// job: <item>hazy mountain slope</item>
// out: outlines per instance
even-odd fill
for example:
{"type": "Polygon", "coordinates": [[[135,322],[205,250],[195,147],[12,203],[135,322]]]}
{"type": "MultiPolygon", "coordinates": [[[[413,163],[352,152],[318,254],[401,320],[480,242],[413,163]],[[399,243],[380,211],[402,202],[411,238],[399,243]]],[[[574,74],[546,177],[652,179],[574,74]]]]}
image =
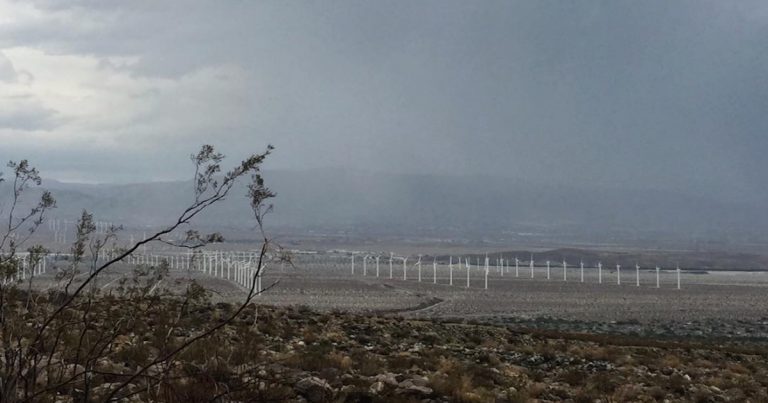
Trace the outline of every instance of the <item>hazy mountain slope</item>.
{"type": "MultiPolygon", "coordinates": [[[[374,174],[336,170],[320,170],[311,172],[274,171],[265,173],[268,185],[278,194],[271,223],[280,227],[399,233],[414,231],[441,233],[447,231],[474,234],[501,230],[593,234],[638,231],[672,233],[682,236],[705,236],[721,237],[753,232],[758,233],[768,228],[768,221],[760,206],[718,201],[685,194],[633,190],[555,187],[493,177],[374,174]]],[[[191,182],[181,182],[120,185],[93,185],[67,184],[49,181],[45,184],[57,197],[59,206],[54,216],[73,220],[84,207],[105,220],[134,225],[150,225],[167,220],[192,198],[191,182]]],[[[237,187],[226,202],[202,218],[200,223],[237,227],[252,226],[244,187],[237,187]]]]}

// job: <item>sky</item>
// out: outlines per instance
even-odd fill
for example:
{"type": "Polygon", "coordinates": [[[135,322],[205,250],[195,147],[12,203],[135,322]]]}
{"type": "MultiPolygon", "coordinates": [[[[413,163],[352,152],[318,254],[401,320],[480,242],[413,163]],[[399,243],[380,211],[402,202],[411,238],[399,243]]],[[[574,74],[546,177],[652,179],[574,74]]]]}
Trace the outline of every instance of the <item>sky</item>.
{"type": "Polygon", "coordinates": [[[517,177],[540,183],[613,188],[671,189],[726,198],[768,198],[765,176],[768,169],[768,3],[760,0],[726,1],[386,1],[31,1],[0,0],[0,160],[30,159],[50,179],[90,183],[158,181],[190,178],[189,154],[209,142],[235,160],[274,144],[267,169],[313,170],[327,168],[373,172],[517,177]]]}

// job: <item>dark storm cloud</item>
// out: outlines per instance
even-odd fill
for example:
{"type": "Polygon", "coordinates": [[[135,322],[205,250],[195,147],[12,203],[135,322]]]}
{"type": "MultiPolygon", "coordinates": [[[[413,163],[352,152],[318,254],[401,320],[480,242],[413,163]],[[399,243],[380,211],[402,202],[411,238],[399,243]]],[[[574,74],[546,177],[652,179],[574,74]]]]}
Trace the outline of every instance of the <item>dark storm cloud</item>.
{"type": "MultiPolygon", "coordinates": [[[[124,68],[136,77],[172,80],[211,65],[237,65],[247,73],[240,86],[248,96],[235,122],[228,116],[200,133],[171,135],[168,128],[141,128],[162,149],[142,148],[142,157],[169,162],[171,174],[184,175],[192,142],[206,141],[218,144],[235,157],[245,149],[260,150],[267,142],[277,145],[273,168],[307,169],[329,166],[378,171],[486,174],[550,183],[595,184],[600,186],[678,189],[726,197],[764,196],[761,176],[768,168],[768,118],[763,111],[768,110],[768,10],[762,2],[633,2],[629,1],[431,2],[81,2],[37,2],[40,11],[56,16],[55,23],[20,26],[11,31],[1,29],[3,47],[23,46],[96,57],[135,56],[139,61],[124,68]],[[64,29],[78,16],[88,23],[81,29],[64,29]]],[[[151,170],[135,170],[136,180],[153,175],[151,170]]],[[[113,158],[131,160],[137,156],[129,152],[113,158]]],[[[131,138],[130,124],[121,135],[131,138]]]]}

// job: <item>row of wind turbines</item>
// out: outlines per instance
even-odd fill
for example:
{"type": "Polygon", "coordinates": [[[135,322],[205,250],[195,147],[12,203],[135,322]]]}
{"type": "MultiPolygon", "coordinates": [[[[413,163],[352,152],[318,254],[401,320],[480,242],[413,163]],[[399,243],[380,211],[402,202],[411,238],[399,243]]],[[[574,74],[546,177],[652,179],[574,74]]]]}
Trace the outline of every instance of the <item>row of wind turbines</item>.
{"type": "Polygon", "coordinates": [[[140,253],[129,256],[127,263],[137,265],[152,265],[157,266],[165,262],[171,270],[197,271],[212,277],[232,282],[248,290],[253,284],[256,295],[260,295],[264,289],[262,279],[266,265],[262,263],[261,270],[257,270],[259,261],[258,253],[249,251],[213,251],[200,250],[183,254],[154,254],[140,253]]]}
{"type": "MultiPolygon", "coordinates": [[[[479,269],[483,270],[484,278],[483,288],[488,290],[488,281],[491,270],[490,260],[488,256],[485,257],[482,266],[479,258],[477,258],[474,267],[469,257],[458,257],[456,265],[452,256],[450,256],[448,265],[450,286],[454,286],[454,272],[455,268],[459,270],[463,267],[466,272],[466,289],[471,287],[471,271],[479,269]]],[[[381,278],[381,255],[362,255],[362,276],[368,276],[368,262],[375,263],[375,277],[381,278]]],[[[389,279],[394,279],[394,260],[402,260],[402,277],[403,281],[408,281],[408,256],[397,257],[391,252],[388,263],[389,273],[389,279]]],[[[505,273],[512,273],[512,261],[502,258],[497,258],[495,268],[502,278],[505,273]]],[[[432,263],[432,284],[438,284],[438,264],[437,257],[434,257],[432,263]]],[[[418,259],[414,265],[417,272],[417,281],[422,283],[422,255],[418,255],[418,259]]],[[[520,277],[523,262],[515,257],[514,262],[514,271],[516,279],[520,277]]],[[[596,266],[598,284],[603,284],[603,262],[598,262],[596,266]]],[[[655,266],[655,288],[661,288],[661,267],[655,266]]],[[[634,281],[636,288],[641,286],[640,276],[641,266],[636,263],[634,281]]],[[[535,271],[536,263],[532,257],[527,264],[531,279],[535,279],[535,271]]],[[[622,285],[622,266],[618,263],[615,267],[617,275],[616,279],[617,285],[622,285]]],[[[562,266],[562,281],[568,281],[568,263],[563,259],[562,266]]],[[[546,279],[551,281],[553,269],[551,261],[546,261],[546,279]]],[[[678,265],[675,270],[676,276],[676,288],[681,290],[681,270],[678,265]]],[[[585,283],[585,265],[582,260],[579,265],[580,282],[585,283]]],[[[351,259],[351,273],[354,277],[356,271],[356,255],[352,254],[351,259]]]]}
{"type": "MultiPolygon", "coordinates": [[[[257,270],[258,262],[258,253],[252,252],[195,251],[181,254],[167,254],[135,253],[124,259],[124,263],[135,265],[142,265],[159,266],[165,262],[170,270],[198,271],[208,276],[232,282],[248,290],[253,286],[257,295],[261,294],[263,290],[262,278],[264,273],[265,264],[263,262],[261,270],[257,270]]],[[[15,258],[18,262],[16,272],[10,275],[4,282],[10,283],[46,274],[50,266],[55,264],[58,260],[71,258],[71,254],[64,253],[35,255],[27,252],[16,254],[15,258]]],[[[98,260],[107,261],[113,257],[108,250],[101,250],[98,255],[98,260]]]]}

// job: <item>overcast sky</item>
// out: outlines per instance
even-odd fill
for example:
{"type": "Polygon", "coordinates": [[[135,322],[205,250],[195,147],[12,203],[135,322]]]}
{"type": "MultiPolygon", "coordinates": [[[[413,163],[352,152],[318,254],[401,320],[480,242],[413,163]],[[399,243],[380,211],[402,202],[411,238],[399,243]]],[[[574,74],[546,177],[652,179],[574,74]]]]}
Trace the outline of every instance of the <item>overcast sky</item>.
{"type": "Polygon", "coordinates": [[[191,170],[186,156],[203,143],[212,143],[234,158],[274,143],[276,151],[267,168],[303,170],[328,167],[387,172],[491,174],[545,182],[703,191],[728,197],[753,193],[765,197],[768,166],[768,3],[764,1],[445,1],[66,1],[0,1],[0,159],[30,158],[49,177],[70,181],[117,182],[188,178],[191,170]]]}

